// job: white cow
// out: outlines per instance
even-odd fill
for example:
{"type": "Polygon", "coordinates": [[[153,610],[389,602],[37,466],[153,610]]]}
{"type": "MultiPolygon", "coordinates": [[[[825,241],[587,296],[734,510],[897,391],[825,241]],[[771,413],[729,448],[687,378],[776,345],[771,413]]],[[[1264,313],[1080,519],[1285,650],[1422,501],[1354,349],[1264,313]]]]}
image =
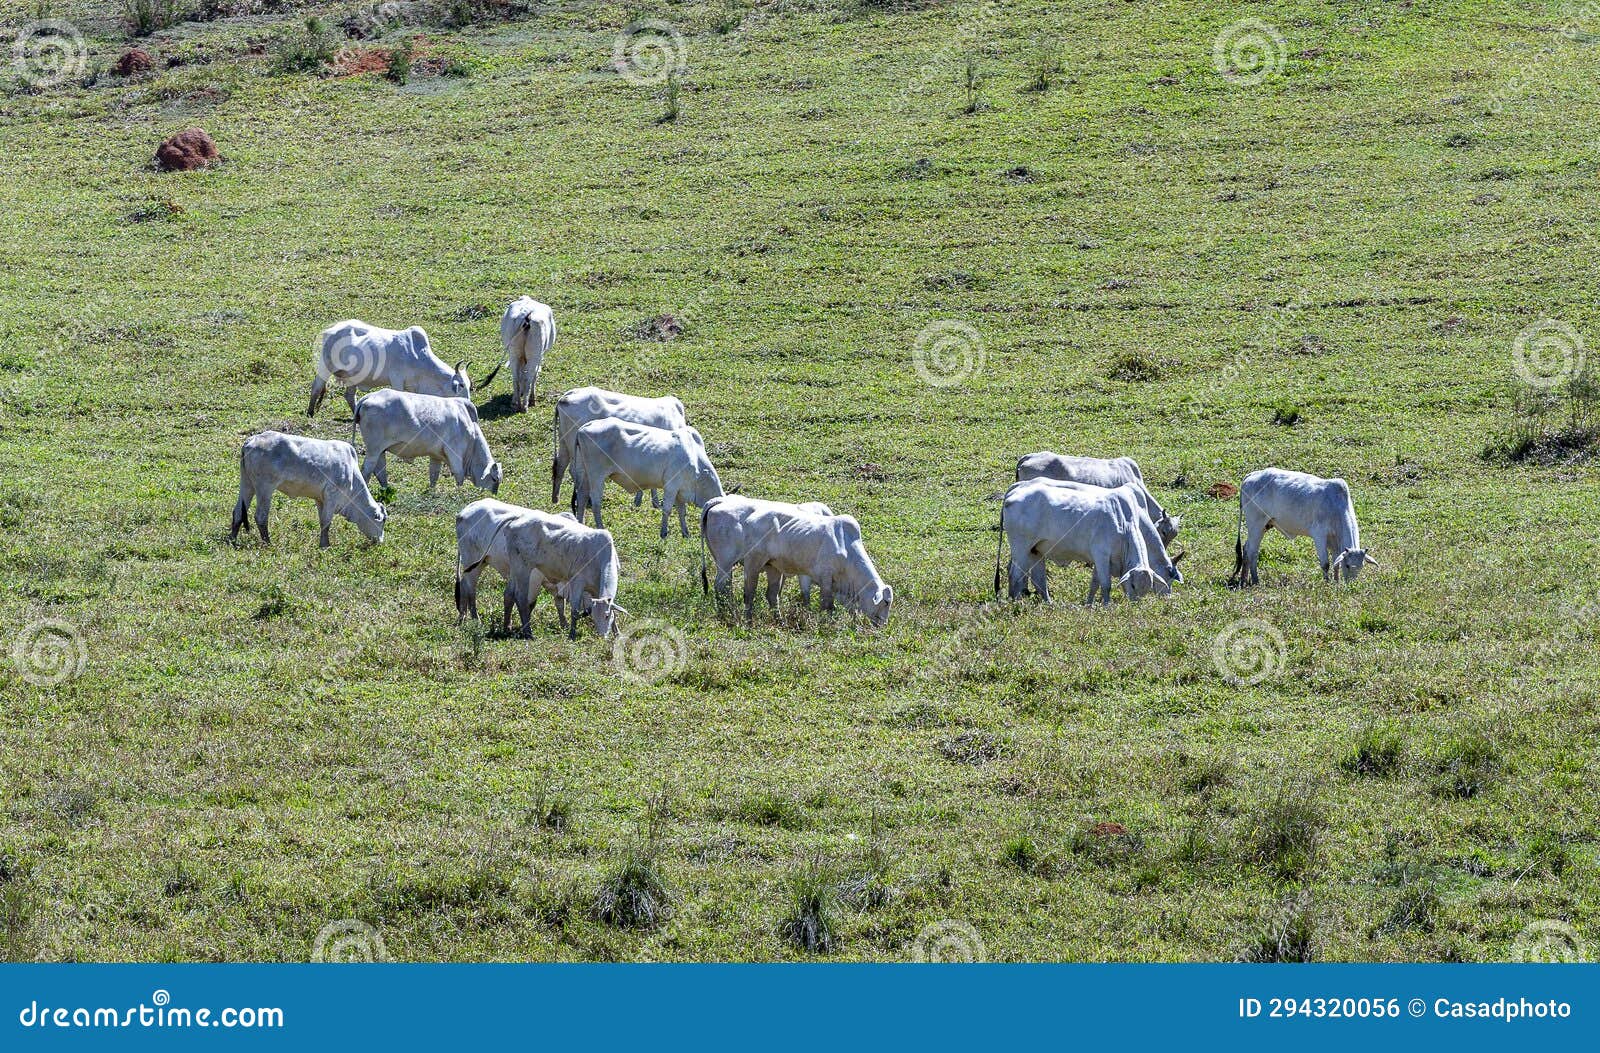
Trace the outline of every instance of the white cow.
{"type": "Polygon", "coordinates": [[[1342,478],[1325,479],[1306,473],[1270,468],[1251,473],[1244,479],[1240,491],[1239,531],[1236,540],[1236,565],[1232,580],[1242,585],[1259,584],[1258,561],[1262,537],[1266,530],[1275,527],[1287,537],[1309,536],[1313,541],[1324,580],[1328,580],[1332,571],[1339,571],[1344,582],[1354,581],[1364,565],[1380,566],[1377,560],[1361,546],[1359,530],[1348,486],[1342,478]]]}
{"type": "MultiPolygon", "coordinates": [[[[567,629],[569,638],[576,638],[579,617],[589,616],[600,636],[610,635],[616,615],[628,613],[616,603],[620,569],[612,534],[602,529],[589,528],[567,516],[556,516],[529,510],[527,515],[510,517],[496,529],[505,536],[502,550],[508,587],[518,610],[523,636],[530,635],[531,609],[541,591],[553,585],[558,597],[565,597],[572,610],[567,629]]],[[[462,578],[474,573],[494,555],[500,540],[491,536],[480,559],[464,567],[462,578]]]]}
{"type": "Polygon", "coordinates": [[[419,457],[429,458],[429,488],[436,486],[442,465],[447,466],[458,487],[470,479],[477,487],[496,493],[503,477],[502,465],[493,458],[479,422],[477,409],[470,401],[384,389],[364,396],[355,406],[354,419],[361,432],[367,452],[362,468],[363,479],[376,476],[381,485],[387,486],[387,456],[391,453],[407,463],[419,457]]]}
{"type": "Polygon", "coordinates": [[[1016,481],[1040,478],[1074,482],[1107,488],[1129,485],[1136,487],[1140,503],[1157,527],[1163,544],[1171,544],[1178,534],[1182,519],[1167,514],[1145,484],[1138,463],[1128,456],[1110,459],[1056,454],[1047,450],[1020,457],[1016,467],[1016,481]]]}
{"type": "Polygon", "coordinates": [[[516,412],[524,412],[534,399],[536,385],[544,357],[550,350],[556,338],[556,327],[552,311],[549,306],[524,295],[512,302],[505,311],[501,323],[501,338],[513,379],[513,404],[516,412]]]}
{"type": "MultiPolygon", "coordinates": [[[[749,517],[757,512],[769,510],[793,514],[807,513],[831,516],[833,511],[826,505],[819,502],[795,504],[762,500],[736,495],[729,495],[709,501],[703,508],[701,518],[701,533],[703,545],[701,576],[703,592],[710,591],[706,570],[705,549],[709,551],[715,570],[716,589],[719,596],[727,594],[731,589],[732,567],[742,562],[754,539],[745,527],[749,517]]],[[[809,607],[812,582],[808,576],[801,576],[799,581],[802,604],[809,607]]],[[[768,586],[774,586],[773,577],[777,578],[776,588],[781,590],[782,576],[775,569],[768,568],[768,586]]]]}
{"type": "Polygon", "coordinates": [[[1151,566],[1158,576],[1170,584],[1181,584],[1184,578],[1176,566],[1187,554],[1181,550],[1175,555],[1170,554],[1156,524],[1145,509],[1142,495],[1146,492],[1135,484],[1127,484],[1109,489],[1088,484],[1039,477],[1039,481],[1062,487],[1084,490],[1094,494],[1107,492],[1118,495],[1126,502],[1130,513],[1134,518],[1143,539],[1151,566]]]}
{"type": "Polygon", "coordinates": [[[724,493],[719,476],[711,462],[700,434],[693,428],[680,428],[672,431],[608,418],[589,422],[578,429],[574,445],[575,514],[581,523],[587,510],[593,509],[596,526],[603,528],[601,505],[606,480],[614,479],[629,493],[639,494],[648,489],[662,490],[660,537],[668,537],[671,512],[676,509],[683,537],[688,537],[686,504],[702,507],[724,493]]]}
{"type": "MultiPolygon", "coordinates": [[[[1126,491],[1081,486],[1071,487],[1037,478],[1013,484],[1006,493],[1001,514],[1002,543],[1010,542],[1009,596],[1014,599],[1025,593],[1029,582],[1044,602],[1051,603],[1046,580],[1046,563],[1083,563],[1093,570],[1086,603],[1092,605],[1098,592],[1104,604],[1110,604],[1112,584],[1120,585],[1130,601],[1152,593],[1169,596],[1172,586],[1153,570],[1140,521],[1142,511],[1126,491]]],[[[1001,574],[1000,553],[997,549],[994,587],[998,598],[1001,574]]]]}
{"type": "MultiPolygon", "coordinates": [[[[485,497],[468,505],[457,514],[455,527],[458,546],[455,597],[459,621],[461,617],[477,618],[477,584],[482,569],[486,565],[498,571],[505,580],[502,632],[508,632],[513,605],[521,603],[528,581],[513,574],[508,544],[509,536],[502,528],[524,518],[544,516],[541,512],[485,497]]],[[[552,580],[544,583],[545,590],[553,595],[561,629],[568,629],[562,585],[552,580]]],[[[576,522],[569,512],[562,512],[556,517],[576,522]]],[[[538,597],[533,596],[528,599],[530,612],[538,597]]]]}
{"type": "MultiPolygon", "coordinates": [[[[446,397],[471,399],[471,384],[462,361],[451,367],[432,352],[427,333],[418,325],[402,330],[383,329],[358,320],[346,320],[324,329],[314,365],[317,374],[312,386],[308,416],[315,416],[330,380],[338,380],[353,414],[357,396],[363,391],[390,386],[402,391],[446,397]]],[[[498,371],[498,365],[484,382],[485,387],[498,371]]]]}
{"type": "MultiPolygon", "coordinates": [[[[585,423],[609,417],[638,424],[670,430],[687,427],[685,407],[679,399],[669,396],[656,398],[638,397],[593,387],[568,390],[557,399],[554,414],[554,448],[552,470],[552,502],[558,500],[562,480],[573,460],[573,447],[578,429],[585,423]]],[[[652,507],[660,507],[658,493],[651,491],[652,507]]],[[[642,499],[642,491],[635,501],[637,507],[642,499]]]]}
{"type": "Polygon", "coordinates": [[[810,577],[821,590],[820,606],[823,611],[833,611],[836,598],[841,598],[847,609],[862,612],[876,627],[887,624],[893,599],[893,588],[884,582],[863,545],[859,522],[847,515],[828,515],[766,507],[750,513],[743,522],[744,602],[748,621],[753,621],[756,586],[761,574],[767,573],[766,598],[770,608],[775,612],[782,575],[810,577]]]}
{"type": "Polygon", "coordinates": [[[236,538],[242,526],[248,533],[247,517],[253,500],[255,504],[255,522],[263,541],[269,543],[269,516],[273,493],[281,492],[290,497],[309,498],[317,502],[320,526],[319,545],[325,549],[330,543],[329,532],[334,514],[352,521],[371,542],[382,542],[387,510],[373,499],[359,468],[354,447],[343,441],[312,438],[267,431],[248,438],[241,448],[239,496],[232,515],[230,537],[236,538]]]}

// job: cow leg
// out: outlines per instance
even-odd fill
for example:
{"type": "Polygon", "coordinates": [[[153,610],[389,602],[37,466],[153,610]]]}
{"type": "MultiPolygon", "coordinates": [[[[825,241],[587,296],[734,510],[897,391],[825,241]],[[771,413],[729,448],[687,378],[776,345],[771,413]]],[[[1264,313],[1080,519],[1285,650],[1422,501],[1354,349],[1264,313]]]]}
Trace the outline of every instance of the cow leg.
{"type": "Polygon", "coordinates": [[[1313,535],[1312,539],[1316,550],[1317,558],[1324,582],[1330,581],[1330,566],[1332,555],[1328,539],[1321,535],[1313,535]]]}
{"type": "Polygon", "coordinates": [[[477,580],[481,571],[481,567],[464,572],[459,575],[456,582],[456,604],[458,612],[458,622],[465,616],[477,617],[476,604],[477,580]]]}
{"type": "Polygon", "coordinates": [[[369,480],[375,477],[377,471],[384,458],[384,451],[369,447],[367,453],[363,461],[361,470],[363,480],[369,480]]]}
{"type": "Polygon", "coordinates": [[[1241,585],[1255,585],[1259,583],[1258,563],[1259,553],[1267,523],[1265,517],[1246,511],[1246,535],[1243,552],[1244,568],[1241,578],[1241,585]]]}
{"type": "Polygon", "coordinates": [[[333,515],[330,502],[319,499],[317,503],[320,528],[319,537],[319,547],[324,549],[330,546],[330,531],[333,515]]]}
{"type": "Polygon", "coordinates": [[[270,544],[268,524],[273,493],[273,488],[264,486],[258,486],[255,492],[255,508],[254,519],[259,533],[264,544],[270,544]]]}
{"type": "MultiPolygon", "coordinates": [[[[603,497],[603,490],[606,480],[606,476],[601,476],[589,483],[586,504],[592,508],[596,529],[604,529],[601,506],[603,497]]],[[[582,521],[581,512],[578,517],[580,524],[582,521]]]]}
{"type": "Polygon", "coordinates": [[[753,611],[757,580],[763,569],[760,563],[753,559],[747,558],[744,565],[744,585],[743,598],[748,622],[753,624],[753,611]]]}
{"type": "Polygon", "coordinates": [[[441,463],[437,460],[430,458],[429,465],[429,491],[433,490],[437,484],[441,469],[441,463]]]}
{"type": "Polygon", "coordinates": [[[686,509],[687,503],[684,497],[680,494],[675,502],[681,533],[684,538],[690,537],[690,533],[687,526],[686,515],[686,509]]]}
{"type": "Polygon", "coordinates": [[[809,576],[801,575],[798,579],[802,607],[809,609],[811,600],[812,582],[809,576]]]}
{"type": "Polygon", "coordinates": [[[653,508],[657,508],[661,507],[662,501],[662,496],[661,492],[651,488],[650,494],[653,508]]]}
{"type": "Polygon", "coordinates": [[[770,610],[776,615],[782,582],[782,576],[769,566],[766,571],[766,599],[770,610]]]}
{"type": "Polygon", "coordinates": [[[1034,560],[1030,567],[1028,576],[1032,589],[1039,597],[1042,603],[1048,605],[1053,602],[1049,594],[1047,582],[1047,566],[1043,557],[1034,560]]]}
{"type": "MultiPolygon", "coordinates": [[[[633,506],[636,508],[641,508],[644,496],[644,491],[640,490],[635,493],[634,497],[633,506]]],[[[653,507],[659,507],[654,504],[653,502],[653,507]]]]}
{"type": "MultiPolygon", "coordinates": [[[[664,504],[661,509],[660,537],[665,540],[668,536],[670,531],[670,523],[671,507],[664,504]]],[[[687,536],[687,532],[685,528],[685,536],[687,536]]]]}
{"type": "Polygon", "coordinates": [[[817,580],[820,590],[819,611],[829,613],[835,610],[835,601],[834,583],[830,576],[817,580]]]}
{"type": "Polygon", "coordinates": [[[353,431],[354,425],[355,407],[360,388],[350,387],[346,386],[342,390],[343,395],[351,412],[353,431]]]}
{"type": "MultiPolygon", "coordinates": [[[[554,602],[558,617],[558,624],[561,630],[565,630],[569,629],[568,618],[566,611],[566,603],[561,593],[558,590],[554,595],[554,602]]],[[[576,621],[575,613],[572,621],[576,621]]]]}
{"type": "Polygon", "coordinates": [[[523,582],[517,585],[516,603],[520,624],[519,635],[525,639],[531,639],[531,622],[532,602],[530,598],[530,594],[537,596],[538,585],[523,582]]]}
{"type": "Polygon", "coordinates": [[[515,602],[515,593],[513,585],[508,581],[503,590],[504,608],[501,629],[502,634],[509,634],[512,610],[515,602]]]}

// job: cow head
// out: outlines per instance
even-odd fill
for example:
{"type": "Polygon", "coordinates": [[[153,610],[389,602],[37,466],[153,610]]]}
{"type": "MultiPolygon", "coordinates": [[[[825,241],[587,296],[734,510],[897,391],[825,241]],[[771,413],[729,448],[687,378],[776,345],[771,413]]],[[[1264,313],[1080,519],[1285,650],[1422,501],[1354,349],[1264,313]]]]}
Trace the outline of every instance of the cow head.
{"type": "Polygon", "coordinates": [[[597,634],[603,638],[610,636],[614,628],[617,615],[628,613],[611,598],[598,597],[587,600],[587,609],[583,612],[590,616],[597,634]]]}
{"type": "Polygon", "coordinates": [[[883,585],[881,587],[871,588],[862,594],[861,609],[874,626],[881,628],[887,624],[893,599],[893,586],[883,585]]]}
{"type": "Polygon", "coordinates": [[[471,385],[470,380],[465,370],[466,360],[460,360],[455,364],[453,374],[450,381],[450,389],[448,397],[454,397],[471,399],[471,385]]]}
{"type": "Polygon", "coordinates": [[[503,469],[500,462],[494,460],[484,474],[481,485],[493,494],[497,494],[503,478],[503,469]]]}
{"type": "Polygon", "coordinates": [[[1116,583],[1121,586],[1129,600],[1138,600],[1147,595],[1170,596],[1172,590],[1170,584],[1154,572],[1149,565],[1137,567],[1123,575],[1116,583]]]}
{"type": "Polygon", "coordinates": [[[1165,515],[1156,522],[1157,533],[1163,544],[1171,544],[1177,538],[1181,524],[1181,517],[1165,515]]]}
{"type": "Polygon", "coordinates": [[[1366,549],[1344,549],[1332,562],[1331,568],[1343,582],[1353,582],[1365,565],[1380,567],[1378,562],[1366,549]]]}
{"type": "Polygon", "coordinates": [[[351,517],[364,536],[374,543],[381,543],[384,535],[384,527],[387,517],[386,506],[369,499],[369,507],[361,510],[359,514],[351,517]]]}

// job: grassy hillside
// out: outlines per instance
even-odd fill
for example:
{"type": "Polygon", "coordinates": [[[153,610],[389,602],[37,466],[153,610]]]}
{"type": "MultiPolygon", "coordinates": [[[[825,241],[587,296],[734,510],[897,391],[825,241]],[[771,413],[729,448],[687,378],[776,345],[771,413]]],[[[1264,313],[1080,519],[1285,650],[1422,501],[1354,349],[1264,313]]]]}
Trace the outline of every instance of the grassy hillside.
{"type": "Polygon", "coordinates": [[[840,959],[971,953],[1009,959],[1494,959],[1527,955],[1530,939],[1598,939],[1595,474],[1581,456],[1542,466],[1485,461],[1519,390],[1517,334],[1546,318],[1600,341],[1595,264],[1599,31],[1556,3],[1279,3],[1225,15],[1206,3],[1024,3],[997,5],[548,5],[507,24],[387,25],[364,48],[423,34],[436,62],[407,81],[274,72],[269,35],[300,24],[292,10],[179,25],[144,41],[162,68],[130,82],[104,72],[128,42],[107,12],[70,9],[91,50],[83,77],[1,98],[0,625],[24,654],[0,668],[0,917],[10,957],[306,960],[323,925],[346,918],[374,927],[395,959],[755,959],[805,957],[786,922],[820,901],[840,959]],[[621,643],[560,636],[546,603],[532,642],[457,628],[451,601],[454,513],[475,491],[427,493],[424,466],[393,467],[388,538],[372,548],[344,521],[319,552],[311,504],[281,503],[270,549],[227,541],[240,441],[266,426],[348,437],[342,401],[304,420],[316,333],[340,317],[425,326],[442,354],[484,371],[498,354],[498,311],[524,291],[554,305],[562,333],[529,416],[507,416],[503,378],[485,406],[508,500],[549,509],[550,398],[583,383],[683,398],[727,482],[754,496],[823,500],[856,516],[898,602],[886,630],[812,613],[740,626],[699,593],[697,540],[656,539],[654,516],[609,497],[631,634],[621,643]],[[1038,449],[1138,457],[1159,498],[1183,517],[1188,580],[1169,601],[1082,610],[1086,571],[1057,571],[1059,606],[990,607],[998,493],[1019,454],[1038,449]],[[1228,591],[1237,505],[1211,489],[1267,464],[1348,478],[1379,571],[1344,589],[1322,585],[1308,543],[1267,540],[1261,590],[1228,591]],[[644,17],[680,32],[678,118],[664,122],[669,90],[612,66],[619,30],[644,17]],[[666,884],[669,917],[645,928],[607,923],[599,890],[631,858],[666,884]],[[216,137],[225,163],[181,176],[149,170],[158,140],[194,124],[216,137]],[[1218,72],[1218,37],[1266,55],[1265,77],[1218,72]],[[44,684],[33,646],[85,658],[78,676],[44,684]],[[665,311],[683,324],[674,341],[640,340],[638,326],[665,311]]]}

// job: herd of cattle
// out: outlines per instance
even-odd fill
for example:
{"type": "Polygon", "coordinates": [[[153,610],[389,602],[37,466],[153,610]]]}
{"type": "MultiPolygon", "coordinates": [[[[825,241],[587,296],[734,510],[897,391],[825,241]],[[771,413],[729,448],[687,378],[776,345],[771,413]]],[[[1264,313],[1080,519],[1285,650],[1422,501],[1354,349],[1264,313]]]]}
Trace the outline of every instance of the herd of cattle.
{"type": "MultiPolygon", "coordinates": [[[[882,626],[895,596],[864,549],[859,522],[820,503],[785,503],[725,493],[700,432],[689,426],[684,404],[675,397],[645,398],[589,387],[566,391],[554,402],[552,502],[558,501],[565,477],[572,478],[571,512],[551,514],[486,498],[467,505],[457,516],[457,615],[477,618],[477,581],[485,565],[504,577],[504,630],[515,606],[523,635],[529,635],[531,611],[542,591],[553,594],[558,620],[573,638],[583,616],[604,637],[616,620],[619,562],[613,537],[603,526],[601,503],[608,480],[661,511],[660,537],[668,537],[674,511],[684,537],[690,536],[686,506],[699,508],[703,589],[709,590],[705,564],[708,552],[719,596],[731,591],[733,567],[743,565],[745,617],[752,618],[757,584],[766,575],[766,601],[775,612],[784,578],[797,577],[804,605],[816,586],[823,611],[840,604],[882,626]]],[[[322,332],[308,412],[314,417],[331,381],[339,381],[367,453],[360,462],[353,443],[266,431],[248,438],[241,451],[240,484],[230,535],[249,528],[250,511],[265,543],[274,492],[316,501],[323,548],[335,514],[351,521],[370,541],[381,542],[388,514],[367,488],[370,477],[387,487],[387,457],[429,459],[431,488],[446,467],[453,478],[496,494],[505,473],[489,448],[464,362],[451,366],[435,355],[423,329],[387,330],[351,319],[322,332]]],[[[1130,599],[1170,594],[1183,553],[1168,554],[1181,525],[1153,496],[1133,459],[1066,456],[1045,452],[1023,456],[1002,504],[994,583],[997,596],[1005,563],[1012,600],[1032,592],[1048,603],[1046,564],[1085,564],[1093,570],[1087,602],[1110,603],[1114,584],[1130,599]]],[[[1269,467],[1242,480],[1234,581],[1257,585],[1259,548],[1266,529],[1312,538],[1323,574],[1349,581],[1375,559],[1362,547],[1350,493],[1344,481],[1269,467]]],[[[503,366],[512,370],[514,410],[526,411],[557,330],[551,308],[524,295],[507,307],[500,327],[505,355],[478,390],[485,390],[503,366]]]]}

